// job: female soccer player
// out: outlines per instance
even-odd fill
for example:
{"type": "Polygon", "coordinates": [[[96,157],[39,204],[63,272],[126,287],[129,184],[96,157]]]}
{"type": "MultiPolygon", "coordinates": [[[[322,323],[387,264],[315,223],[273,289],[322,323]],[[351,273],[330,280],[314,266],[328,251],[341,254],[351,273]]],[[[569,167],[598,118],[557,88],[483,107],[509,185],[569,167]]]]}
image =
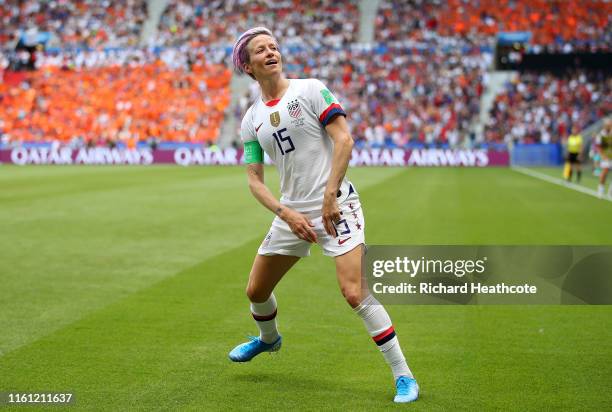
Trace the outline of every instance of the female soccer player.
{"type": "Polygon", "coordinates": [[[269,30],[261,26],[247,31],[240,36],[233,48],[233,62],[236,72],[247,74],[258,82],[262,94],[248,110],[242,121],[241,131],[250,190],[257,200],[276,215],[269,231],[258,251],[251,270],[246,292],[251,304],[251,311],[261,335],[234,348],[228,355],[233,362],[246,362],[262,352],[274,352],[280,349],[282,341],[276,326],[277,304],[272,290],[290,268],[301,258],[309,255],[311,243],[319,243],[325,255],[334,257],[337,276],[342,293],[357,315],[362,318],[368,331],[392,369],[396,385],[395,402],[410,402],[417,399],[419,388],[406,362],[387,312],[373,296],[362,293],[361,270],[365,224],[358,194],[351,182],[345,178],[353,143],[345,118],[346,114],[334,96],[318,79],[286,79],[282,69],[282,56],[277,41],[269,30]],[[280,174],[282,196],[279,202],[264,183],[263,152],[272,159],[280,174]]]}
{"type": "MultiPolygon", "coordinates": [[[[612,118],[605,119],[603,128],[596,137],[596,145],[602,161],[600,163],[602,170],[600,177],[598,188],[598,194],[602,199],[604,195],[606,178],[610,168],[612,168],[612,118]]],[[[608,196],[612,199],[612,182],[611,182],[608,189],[608,196]]]]}

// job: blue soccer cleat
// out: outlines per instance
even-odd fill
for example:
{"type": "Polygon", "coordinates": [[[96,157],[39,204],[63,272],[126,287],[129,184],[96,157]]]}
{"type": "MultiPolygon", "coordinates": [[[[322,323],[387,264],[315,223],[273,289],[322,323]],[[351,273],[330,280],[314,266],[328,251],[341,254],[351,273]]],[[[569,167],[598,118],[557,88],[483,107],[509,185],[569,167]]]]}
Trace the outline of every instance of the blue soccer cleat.
{"type": "Polygon", "coordinates": [[[282,342],[281,336],[274,342],[270,344],[262,341],[257,337],[249,336],[250,341],[236,346],[229,354],[229,359],[235,362],[247,362],[262,352],[276,352],[280,350],[282,342]]]}
{"type": "Polygon", "coordinates": [[[418,397],[419,393],[419,387],[415,379],[407,376],[400,376],[396,381],[396,395],[393,402],[400,403],[406,403],[415,401],[418,397]]]}

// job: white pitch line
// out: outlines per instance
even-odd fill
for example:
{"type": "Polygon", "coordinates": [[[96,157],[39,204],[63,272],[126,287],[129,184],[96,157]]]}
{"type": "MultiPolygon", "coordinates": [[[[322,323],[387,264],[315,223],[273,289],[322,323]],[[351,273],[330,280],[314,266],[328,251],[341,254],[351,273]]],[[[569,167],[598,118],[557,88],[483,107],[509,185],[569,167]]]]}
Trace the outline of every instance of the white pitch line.
{"type": "Polygon", "coordinates": [[[585,187],[574,183],[568,182],[564,180],[559,178],[555,178],[545,174],[536,171],[521,167],[513,166],[511,169],[515,171],[538,179],[567,188],[595,197],[595,198],[610,201],[612,201],[612,199],[604,195],[603,198],[598,195],[597,191],[585,187]]]}

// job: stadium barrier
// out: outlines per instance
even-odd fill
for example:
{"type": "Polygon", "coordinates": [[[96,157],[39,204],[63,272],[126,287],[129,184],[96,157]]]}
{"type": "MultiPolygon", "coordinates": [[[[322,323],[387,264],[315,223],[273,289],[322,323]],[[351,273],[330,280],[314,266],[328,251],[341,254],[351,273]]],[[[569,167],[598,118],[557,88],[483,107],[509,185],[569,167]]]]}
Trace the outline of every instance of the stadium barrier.
{"type": "MultiPolygon", "coordinates": [[[[192,148],[180,148],[173,150],[130,149],[101,147],[74,149],[67,147],[54,148],[38,147],[20,148],[8,150],[0,150],[0,162],[21,165],[53,164],[62,165],[129,165],[174,164],[185,166],[198,165],[238,165],[244,162],[242,149],[192,148]]],[[[483,149],[397,149],[354,149],[350,166],[391,166],[408,167],[417,166],[440,167],[472,167],[509,166],[510,160],[508,151],[495,151],[483,149]]],[[[266,155],[266,163],[272,163],[266,155]]]]}

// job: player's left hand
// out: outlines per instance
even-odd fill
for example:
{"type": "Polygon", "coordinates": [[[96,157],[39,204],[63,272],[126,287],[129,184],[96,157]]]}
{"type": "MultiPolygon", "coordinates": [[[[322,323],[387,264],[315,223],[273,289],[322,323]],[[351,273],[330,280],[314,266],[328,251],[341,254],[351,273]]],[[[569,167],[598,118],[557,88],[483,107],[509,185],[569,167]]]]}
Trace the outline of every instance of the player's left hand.
{"type": "Polygon", "coordinates": [[[341,216],[337,201],[335,196],[329,195],[325,195],[323,203],[322,214],[322,220],[326,233],[331,236],[335,238],[337,233],[335,227],[335,222],[339,221],[341,216]]]}

